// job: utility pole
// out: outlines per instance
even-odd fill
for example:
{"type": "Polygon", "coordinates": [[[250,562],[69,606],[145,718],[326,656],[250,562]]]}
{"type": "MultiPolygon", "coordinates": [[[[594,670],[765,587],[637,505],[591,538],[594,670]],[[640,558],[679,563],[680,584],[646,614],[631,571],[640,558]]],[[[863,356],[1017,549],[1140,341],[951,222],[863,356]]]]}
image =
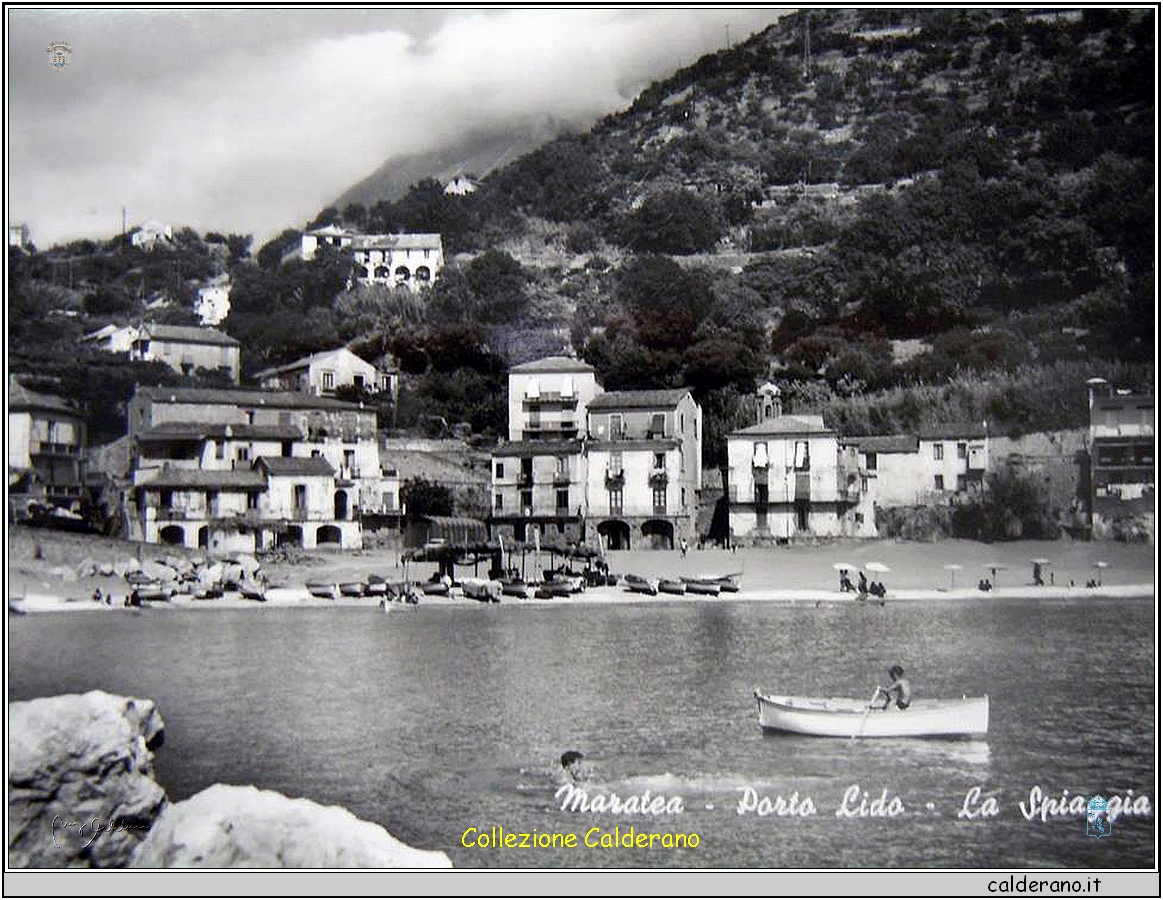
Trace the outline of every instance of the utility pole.
{"type": "Polygon", "coordinates": [[[728,50],[731,46],[730,29],[729,22],[728,24],[725,24],[726,43],[726,47],[728,50]]]}
{"type": "Polygon", "coordinates": [[[811,52],[810,47],[810,12],[804,11],[804,62],[803,75],[805,80],[810,80],[810,70],[811,72],[810,56],[811,52]]]}
{"type": "Polygon", "coordinates": [[[122,206],[122,212],[121,235],[123,238],[126,234],[127,228],[127,211],[125,206],[122,206]]]}

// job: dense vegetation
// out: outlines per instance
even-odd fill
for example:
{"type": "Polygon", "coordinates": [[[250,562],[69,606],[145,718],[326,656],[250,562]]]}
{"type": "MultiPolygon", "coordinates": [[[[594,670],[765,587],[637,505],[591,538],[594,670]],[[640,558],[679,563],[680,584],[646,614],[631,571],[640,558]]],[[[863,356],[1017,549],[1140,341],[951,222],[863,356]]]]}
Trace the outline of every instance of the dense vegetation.
{"type": "MultiPolygon", "coordinates": [[[[398,200],[324,210],[307,226],[337,223],[377,232],[441,232],[449,263],[426,295],[370,287],[347,290],[350,261],[325,251],[309,264],[293,258],[301,231],[289,228],[250,257],[247,238],[180,231],[172,247],[146,254],[117,240],[103,247],[87,242],[11,259],[9,321],[13,371],[30,370],[86,390],[68,370],[94,364],[74,351],[82,330],[135,317],[163,290],[175,305],[150,315],[189,321],[193,280],[230,271],[233,309],[222,327],[244,344],[244,374],[344,343],[371,361],[392,353],[406,374],[398,410],[382,410],[381,422],[438,432],[462,421],[487,437],[504,434],[506,366],[570,347],[594,365],[607,389],[690,385],[705,408],[707,463],[722,461],[724,432],[746,422],[745,398],[762,379],[780,383],[790,410],[817,411],[844,433],[895,432],[945,421],[988,419],[1001,434],[1085,424],[1085,379],[1097,373],[1125,387],[1148,387],[1154,359],[1154,26],[1150,10],[1038,11],[865,9],[802,12],[723,52],[709,55],[646,89],[626,112],[607,117],[586,134],[560,137],[488,178],[476,194],[454,197],[428,178],[398,200]],[[810,26],[812,55],[805,67],[803,31],[810,26]]],[[[114,398],[134,379],[181,377],[126,368],[111,380],[114,398]]]]}

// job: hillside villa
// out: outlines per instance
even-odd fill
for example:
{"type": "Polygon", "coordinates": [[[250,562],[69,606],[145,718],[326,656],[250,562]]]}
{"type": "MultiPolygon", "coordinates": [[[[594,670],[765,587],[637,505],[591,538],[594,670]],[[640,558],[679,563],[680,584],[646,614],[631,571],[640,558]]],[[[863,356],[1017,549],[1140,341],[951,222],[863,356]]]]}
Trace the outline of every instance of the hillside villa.
{"type": "Polygon", "coordinates": [[[335,225],[328,225],[307,232],[301,237],[300,256],[305,261],[311,261],[319,247],[325,244],[348,253],[356,263],[352,280],[366,284],[404,285],[415,290],[430,285],[445,265],[441,235],[428,233],[412,234],[369,234],[352,231],[335,225]]]}

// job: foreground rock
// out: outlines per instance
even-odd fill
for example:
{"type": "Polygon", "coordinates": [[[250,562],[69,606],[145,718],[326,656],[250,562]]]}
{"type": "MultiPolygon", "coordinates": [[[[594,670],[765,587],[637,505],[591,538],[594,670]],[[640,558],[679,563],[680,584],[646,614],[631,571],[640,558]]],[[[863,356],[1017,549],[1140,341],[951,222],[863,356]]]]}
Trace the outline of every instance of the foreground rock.
{"type": "Polygon", "coordinates": [[[164,724],[153,701],[115,696],[99,690],[80,695],[66,695],[9,704],[9,832],[8,859],[10,867],[123,867],[167,801],[164,791],[153,778],[153,751],[161,742],[164,724]]]}
{"type": "Polygon", "coordinates": [[[360,819],[339,806],[326,807],[305,799],[290,799],[276,792],[218,784],[167,808],[135,852],[129,865],[136,867],[299,867],[322,868],[351,867],[452,867],[445,853],[417,850],[395,839],[383,827],[360,819]]]}

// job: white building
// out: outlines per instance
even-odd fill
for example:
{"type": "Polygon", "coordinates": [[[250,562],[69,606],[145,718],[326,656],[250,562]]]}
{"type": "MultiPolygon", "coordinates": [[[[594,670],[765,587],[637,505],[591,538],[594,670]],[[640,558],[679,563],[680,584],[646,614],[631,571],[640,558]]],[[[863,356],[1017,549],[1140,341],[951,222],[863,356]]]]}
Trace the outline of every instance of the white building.
{"type": "Polygon", "coordinates": [[[571,357],[553,356],[521,364],[510,369],[508,381],[509,441],[538,440],[568,440],[577,438],[584,430],[588,404],[600,390],[593,367],[582,361],[571,357]]]}
{"type": "Polygon", "coordinates": [[[216,329],[146,323],[139,327],[130,348],[130,359],[162,362],[184,375],[191,375],[199,368],[224,372],[237,384],[240,377],[240,345],[237,340],[216,329]]]}
{"type": "Polygon", "coordinates": [[[479,187],[479,182],[470,176],[460,173],[455,176],[445,184],[444,192],[451,195],[464,196],[476,192],[479,187]]]}
{"type": "Polygon", "coordinates": [[[348,253],[355,261],[354,280],[363,283],[407,286],[416,289],[431,285],[445,264],[441,236],[434,233],[400,234],[368,234],[353,232],[332,224],[306,232],[301,239],[300,256],[305,261],[311,261],[319,247],[325,244],[348,253]]]}
{"type": "Polygon", "coordinates": [[[164,223],[150,220],[143,223],[130,233],[130,239],[133,246],[148,250],[154,249],[160,243],[173,243],[172,227],[164,223]]]}
{"type": "Polygon", "coordinates": [[[109,324],[85,336],[81,339],[96,349],[114,353],[129,353],[139,333],[139,328],[133,325],[117,326],[113,324],[109,324]]]}
{"type": "Polygon", "coordinates": [[[30,231],[27,224],[8,225],[8,246],[26,250],[30,243],[30,231]]]}
{"type": "Polygon", "coordinates": [[[215,278],[205,285],[198,288],[198,298],[196,302],[195,310],[202,326],[213,326],[218,324],[228,316],[230,309],[230,295],[232,287],[229,276],[224,274],[215,278]]]}
{"type": "Polygon", "coordinates": [[[333,396],[337,388],[346,386],[364,389],[372,393],[389,392],[395,398],[398,385],[398,372],[391,370],[381,371],[346,348],[320,352],[285,365],[266,369],[256,373],[255,377],[264,389],[307,392],[319,396],[333,396]]]}

